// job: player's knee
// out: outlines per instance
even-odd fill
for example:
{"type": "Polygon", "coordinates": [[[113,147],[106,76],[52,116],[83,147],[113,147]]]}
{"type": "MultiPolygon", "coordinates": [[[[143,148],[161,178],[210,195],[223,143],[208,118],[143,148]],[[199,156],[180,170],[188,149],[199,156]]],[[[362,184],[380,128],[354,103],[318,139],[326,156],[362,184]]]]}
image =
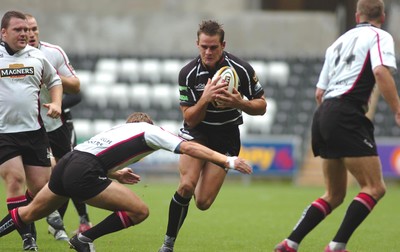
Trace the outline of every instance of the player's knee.
{"type": "Polygon", "coordinates": [[[380,186],[376,186],[372,189],[371,194],[372,197],[377,200],[381,199],[385,195],[386,191],[386,186],[383,184],[378,185],[380,186]]]}
{"type": "Polygon", "coordinates": [[[200,210],[204,211],[209,209],[211,207],[212,201],[211,201],[207,199],[199,199],[199,201],[196,197],[196,207],[200,210]]]}
{"type": "Polygon", "coordinates": [[[144,204],[137,208],[129,214],[130,218],[135,225],[140,223],[144,221],[144,220],[148,218],[149,214],[149,208],[144,204]]]}
{"type": "Polygon", "coordinates": [[[186,198],[190,197],[194,194],[195,186],[193,183],[187,182],[181,182],[179,186],[178,192],[182,197],[186,198]]]}

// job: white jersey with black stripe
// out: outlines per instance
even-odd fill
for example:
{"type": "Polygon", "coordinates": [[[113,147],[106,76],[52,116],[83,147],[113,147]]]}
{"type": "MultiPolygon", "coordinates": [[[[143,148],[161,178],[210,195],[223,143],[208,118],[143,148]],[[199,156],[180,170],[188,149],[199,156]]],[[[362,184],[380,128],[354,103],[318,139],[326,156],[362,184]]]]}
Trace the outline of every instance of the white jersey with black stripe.
{"type": "Polygon", "coordinates": [[[393,73],[397,70],[396,63],[393,38],[389,33],[372,25],[367,23],[363,23],[358,25],[341,36],[328,48],[326,52],[324,65],[320,75],[317,87],[325,90],[323,99],[337,98],[340,97],[362,104],[368,103],[369,98],[375,84],[375,79],[373,74],[373,70],[376,66],[383,65],[388,67],[393,73]]]}
{"type": "Polygon", "coordinates": [[[98,134],[86,141],[76,146],[74,150],[90,153],[98,157],[106,170],[115,170],[123,168],[137,161],[157,150],[162,149],[172,152],[179,153],[179,146],[183,139],[165,130],[160,127],[143,122],[138,123],[128,123],[115,126],[110,129],[98,134]]]}
{"type": "Polygon", "coordinates": [[[6,45],[3,41],[0,46],[0,129],[0,133],[13,133],[37,130],[41,127],[39,113],[39,109],[47,110],[44,108],[40,108],[39,99],[39,91],[43,83],[48,90],[56,85],[61,85],[61,80],[53,67],[41,51],[28,45],[23,49],[11,55],[6,48],[6,45]]]}
{"type": "MultiPolygon", "coordinates": [[[[45,56],[56,70],[59,75],[67,77],[76,76],[75,70],[72,67],[66,54],[63,49],[59,46],[55,45],[45,42],[41,41],[38,48],[43,52],[45,56]]],[[[59,117],[58,119],[54,119],[46,116],[47,111],[41,109],[41,115],[47,132],[53,131],[62,126],[63,122],[63,118],[59,117]]],[[[40,95],[40,100],[41,104],[47,103],[51,102],[51,96],[46,88],[42,88],[40,95]]]]}

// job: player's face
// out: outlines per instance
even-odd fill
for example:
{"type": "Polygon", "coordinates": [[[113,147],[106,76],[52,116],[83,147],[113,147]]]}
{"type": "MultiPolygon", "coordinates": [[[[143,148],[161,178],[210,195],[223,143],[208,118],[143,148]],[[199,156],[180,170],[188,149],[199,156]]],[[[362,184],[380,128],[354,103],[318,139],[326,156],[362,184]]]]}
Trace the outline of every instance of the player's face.
{"type": "Polygon", "coordinates": [[[28,25],[26,20],[12,17],[10,20],[9,25],[7,28],[3,28],[2,31],[2,40],[8,44],[12,50],[17,51],[21,50],[25,48],[27,44],[27,39],[28,25]]]}
{"type": "Polygon", "coordinates": [[[203,34],[200,34],[198,39],[197,44],[203,64],[210,68],[215,68],[217,63],[220,59],[224,50],[225,46],[225,42],[220,43],[220,37],[217,35],[211,36],[201,33],[203,34]]]}
{"type": "Polygon", "coordinates": [[[28,44],[34,47],[38,48],[39,44],[39,30],[36,19],[34,18],[28,18],[28,24],[29,28],[28,33],[28,44]]]}

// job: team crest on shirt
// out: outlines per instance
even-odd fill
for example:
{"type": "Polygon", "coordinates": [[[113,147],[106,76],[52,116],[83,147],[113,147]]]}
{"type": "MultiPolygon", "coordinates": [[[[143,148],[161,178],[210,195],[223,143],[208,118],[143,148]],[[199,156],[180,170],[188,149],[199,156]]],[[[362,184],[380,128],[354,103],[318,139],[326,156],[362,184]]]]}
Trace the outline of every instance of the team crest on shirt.
{"type": "Polygon", "coordinates": [[[34,67],[26,67],[22,64],[11,64],[10,63],[9,68],[6,68],[0,69],[0,77],[2,78],[6,77],[13,78],[22,78],[28,75],[34,75],[34,67]]]}

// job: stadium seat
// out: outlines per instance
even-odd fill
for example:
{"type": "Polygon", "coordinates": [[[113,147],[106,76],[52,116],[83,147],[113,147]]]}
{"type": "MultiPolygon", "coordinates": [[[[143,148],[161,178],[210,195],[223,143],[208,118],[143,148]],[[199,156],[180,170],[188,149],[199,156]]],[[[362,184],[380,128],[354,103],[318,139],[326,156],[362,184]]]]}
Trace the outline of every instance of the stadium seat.
{"type": "Polygon", "coordinates": [[[255,71],[260,82],[263,86],[268,84],[269,80],[267,65],[264,61],[260,60],[250,60],[249,63],[253,68],[255,71]]]}
{"type": "Polygon", "coordinates": [[[111,72],[99,71],[95,71],[93,77],[94,77],[93,82],[97,84],[107,85],[111,85],[117,81],[117,72],[111,72]]]}
{"type": "Polygon", "coordinates": [[[271,98],[267,98],[267,113],[261,116],[252,116],[247,114],[243,112],[242,114],[245,126],[243,128],[245,134],[270,134],[271,132],[271,127],[274,120],[277,109],[277,106],[275,100],[271,98]]]}
{"type": "Polygon", "coordinates": [[[85,140],[92,136],[93,134],[93,128],[92,121],[89,119],[88,119],[77,118],[73,120],[74,127],[78,141],[81,140],[85,140]]]}
{"type": "Polygon", "coordinates": [[[138,59],[134,58],[125,58],[120,60],[119,68],[119,72],[118,72],[121,79],[125,81],[129,81],[129,83],[134,83],[139,81],[140,71],[139,67],[140,68],[138,59]]]}
{"type": "Polygon", "coordinates": [[[127,109],[129,106],[129,88],[128,84],[124,83],[115,83],[114,85],[110,86],[109,90],[108,103],[114,105],[118,105],[120,109],[127,109]]]}
{"type": "Polygon", "coordinates": [[[95,71],[98,72],[110,72],[115,73],[117,72],[119,67],[119,63],[118,59],[114,58],[99,58],[95,66],[95,71]]]}
{"type": "Polygon", "coordinates": [[[113,126],[114,126],[114,124],[112,120],[102,119],[95,119],[92,124],[93,126],[93,134],[97,134],[110,128],[113,126]]]}
{"type": "Polygon", "coordinates": [[[100,108],[104,108],[108,105],[108,101],[110,92],[110,87],[108,86],[103,85],[99,84],[92,84],[90,88],[91,89],[86,92],[85,93],[85,98],[86,100],[89,104],[98,106],[100,108]]]}
{"type": "Polygon", "coordinates": [[[290,69],[288,63],[283,61],[272,61],[267,63],[267,65],[266,69],[268,70],[266,74],[267,76],[267,81],[270,81],[275,82],[282,86],[283,86],[287,85],[290,74],[290,69]]]}
{"type": "Polygon", "coordinates": [[[177,97],[178,89],[173,86],[167,83],[156,83],[150,88],[152,88],[151,95],[151,103],[152,107],[156,108],[160,108],[164,110],[168,110],[172,108],[174,105],[179,103],[179,101],[177,97]]]}
{"type": "Polygon", "coordinates": [[[141,108],[139,109],[145,111],[150,108],[152,96],[151,91],[150,85],[147,83],[133,83],[129,89],[129,99],[130,105],[131,105],[135,108],[141,108]]]}
{"type": "Polygon", "coordinates": [[[183,66],[182,62],[180,60],[176,59],[166,59],[161,62],[161,79],[162,81],[174,84],[177,84],[178,82],[178,76],[180,71],[183,66]]]}
{"type": "Polygon", "coordinates": [[[77,77],[79,78],[80,82],[80,87],[83,92],[88,89],[93,82],[94,78],[93,77],[93,72],[89,70],[88,70],[78,69],[80,70],[76,70],[77,77]]]}
{"type": "Polygon", "coordinates": [[[146,82],[153,83],[157,83],[161,81],[161,64],[159,59],[142,59],[140,63],[140,70],[139,68],[140,74],[140,80],[146,82]]]}

